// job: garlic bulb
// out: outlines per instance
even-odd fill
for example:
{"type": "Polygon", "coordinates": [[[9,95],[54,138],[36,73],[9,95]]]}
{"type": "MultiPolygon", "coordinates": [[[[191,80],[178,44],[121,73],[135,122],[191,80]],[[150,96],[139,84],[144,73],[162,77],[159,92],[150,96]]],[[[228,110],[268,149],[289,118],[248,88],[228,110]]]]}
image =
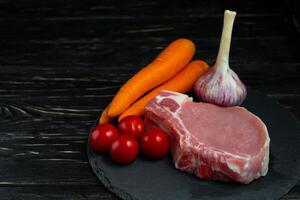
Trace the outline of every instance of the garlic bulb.
{"type": "Polygon", "coordinates": [[[205,102],[212,103],[221,106],[235,106],[239,105],[243,102],[247,95],[246,88],[239,78],[235,72],[230,69],[229,64],[229,55],[231,38],[233,25],[236,14],[236,12],[232,11],[226,10],[224,14],[224,20],[221,40],[218,54],[216,62],[214,66],[207,72],[199,78],[195,85],[194,90],[197,97],[201,99],[205,102]]]}

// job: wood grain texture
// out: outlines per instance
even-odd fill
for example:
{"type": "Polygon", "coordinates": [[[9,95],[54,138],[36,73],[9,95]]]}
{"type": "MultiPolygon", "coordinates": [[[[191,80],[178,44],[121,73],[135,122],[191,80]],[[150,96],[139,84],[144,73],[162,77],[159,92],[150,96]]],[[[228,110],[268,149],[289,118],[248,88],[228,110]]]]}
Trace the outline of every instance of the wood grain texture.
{"type": "Polygon", "coordinates": [[[57,186],[53,185],[49,186],[19,186],[11,187],[9,186],[0,188],[0,198],[3,199],[26,200],[30,199],[31,200],[38,200],[42,199],[49,200],[64,200],[77,199],[81,200],[85,199],[94,200],[118,200],[113,194],[109,194],[104,188],[96,185],[85,185],[63,186],[59,185],[57,186]]]}
{"type": "MultiPolygon", "coordinates": [[[[212,65],[217,53],[224,9],[229,8],[238,12],[233,34],[230,65],[237,72],[248,87],[258,90],[276,99],[299,119],[300,115],[300,96],[299,92],[300,60],[298,48],[300,44],[299,29],[294,13],[296,9],[290,1],[229,1],[209,0],[201,1],[196,0],[182,1],[161,1],[157,0],[143,1],[90,0],[86,1],[72,0],[63,1],[55,0],[42,1],[30,0],[0,0],[0,154],[0,199],[116,199],[101,186],[92,173],[87,162],[85,148],[87,134],[100,113],[125,81],[146,64],[172,40],[179,37],[187,37],[195,41],[198,50],[196,57],[205,59],[212,65]]],[[[282,199],[299,199],[299,185],[282,199]]]]}

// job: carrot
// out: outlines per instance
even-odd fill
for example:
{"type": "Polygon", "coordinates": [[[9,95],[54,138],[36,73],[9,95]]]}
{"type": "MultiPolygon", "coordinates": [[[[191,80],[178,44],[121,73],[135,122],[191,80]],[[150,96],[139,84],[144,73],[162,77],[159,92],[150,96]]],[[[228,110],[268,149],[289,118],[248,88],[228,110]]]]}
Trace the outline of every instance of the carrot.
{"type": "Polygon", "coordinates": [[[109,107],[108,105],[103,111],[99,120],[99,124],[107,123],[111,121],[113,119],[111,118],[107,115],[107,111],[109,107]]]}
{"type": "Polygon", "coordinates": [[[195,46],[193,42],[187,39],[177,39],[170,44],[148,65],[141,70],[125,83],[120,89],[116,95],[113,99],[110,106],[108,110],[108,117],[116,117],[124,111],[134,102],[148,91],[165,82],[171,78],[179,72],[185,65],[189,63],[193,56],[195,52],[195,46]]]}
{"type": "Polygon", "coordinates": [[[150,100],[156,96],[160,91],[165,90],[169,90],[177,92],[185,93],[192,89],[194,84],[201,75],[209,69],[208,65],[206,62],[199,60],[195,60],[190,63],[180,72],[173,78],[162,85],[153,90],[149,93],[140,99],[132,105],[125,111],[119,116],[119,120],[129,115],[135,115],[142,116],[144,113],[144,108],[149,101],[150,100]]]}

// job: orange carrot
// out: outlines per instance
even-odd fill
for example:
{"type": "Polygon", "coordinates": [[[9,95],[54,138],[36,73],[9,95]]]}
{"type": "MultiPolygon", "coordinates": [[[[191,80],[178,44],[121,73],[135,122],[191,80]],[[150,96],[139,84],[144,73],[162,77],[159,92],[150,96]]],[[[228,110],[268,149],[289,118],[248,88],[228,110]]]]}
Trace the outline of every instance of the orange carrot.
{"type": "Polygon", "coordinates": [[[103,111],[99,120],[99,124],[108,123],[113,119],[111,118],[107,115],[107,111],[109,107],[108,105],[103,111]]]}
{"type": "Polygon", "coordinates": [[[132,105],[125,111],[119,116],[119,120],[129,115],[135,115],[142,116],[144,113],[144,108],[149,101],[150,100],[156,96],[160,91],[165,90],[169,90],[177,92],[185,93],[192,89],[194,84],[201,75],[209,69],[208,65],[206,62],[199,60],[195,60],[188,64],[185,68],[169,81],[153,90],[149,93],[140,99],[132,105]]]}
{"type": "Polygon", "coordinates": [[[179,72],[185,65],[189,63],[193,56],[195,52],[195,46],[193,42],[187,39],[177,39],[170,44],[148,65],[141,70],[125,83],[121,88],[113,99],[107,113],[109,117],[116,117],[128,108],[134,102],[148,91],[165,82],[171,78],[179,72]]]}

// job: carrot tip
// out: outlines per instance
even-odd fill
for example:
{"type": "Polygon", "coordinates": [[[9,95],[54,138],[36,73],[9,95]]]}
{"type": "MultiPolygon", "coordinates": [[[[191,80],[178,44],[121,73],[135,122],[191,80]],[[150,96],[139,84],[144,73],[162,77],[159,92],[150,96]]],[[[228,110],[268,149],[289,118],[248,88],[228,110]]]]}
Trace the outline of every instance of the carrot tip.
{"type": "Polygon", "coordinates": [[[107,123],[111,121],[113,119],[107,115],[108,110],[107,112],[108,108],[109,110],[109,105],[108,107],[104,109],[99,119],[99,124],[107,123]]]}

